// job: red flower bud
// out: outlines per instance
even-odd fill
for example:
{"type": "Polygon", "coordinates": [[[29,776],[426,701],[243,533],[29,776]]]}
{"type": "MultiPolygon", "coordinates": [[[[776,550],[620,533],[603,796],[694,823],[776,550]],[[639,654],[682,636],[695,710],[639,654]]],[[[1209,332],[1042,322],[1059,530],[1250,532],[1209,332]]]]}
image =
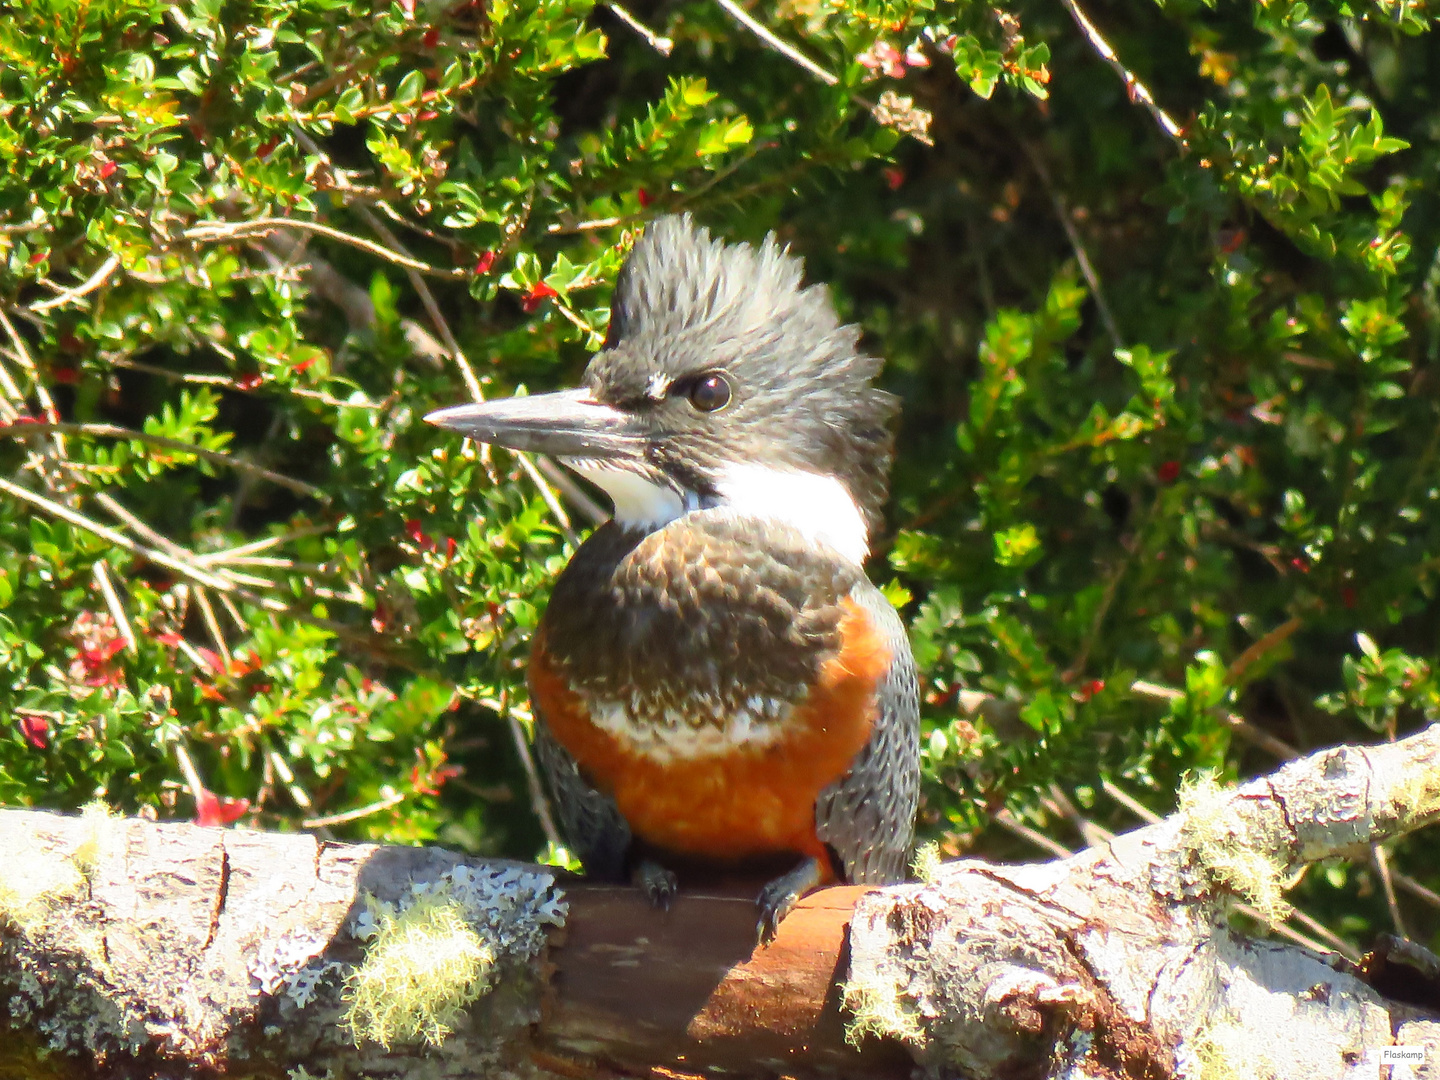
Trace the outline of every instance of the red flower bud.
{"type": "Polygon", "coordinates": [[[196,796],[196,824],[205,827],[222,827],[232,824],[247,812],[251,802],[245,798],[233,798],[217,795],[205,789],[201,789],[196,796]]]}
{"type": "Polygon", "coordinates": [[[21,713],[18,718],[17,725],[21,734],[29,745],[36,749],[41,750],[47,749],[49,745],[49,727],[48,720],[44,717],[27,713],[21,713]]]}
{"type": "Polygon", "coordinates": [[[536,284],[522,300],[522,310],[528,314],[536,311],[544,300],[558,295],[556,291],[545,283],[541,282],[536,284]]]}

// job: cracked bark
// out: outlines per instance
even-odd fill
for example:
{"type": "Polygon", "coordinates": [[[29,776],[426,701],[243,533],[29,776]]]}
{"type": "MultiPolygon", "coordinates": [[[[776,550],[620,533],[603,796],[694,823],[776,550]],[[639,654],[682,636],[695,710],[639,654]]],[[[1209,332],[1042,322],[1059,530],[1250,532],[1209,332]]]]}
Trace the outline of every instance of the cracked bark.
{"type": "Polygon", "coordinates": [[[331,977],[303,1007],[283,977],[313,962],[354,963],[364,948],[347,932],[362,893],[393,901],[461,865],[496,866],[432,849],[326,844],[312,838],[0,810],[0,1077],[43,1075],[134,1076],[216,1072],[279,1077],[301,1065],[315,1076],[587,1076],[703,1074],[718,1066],[733,1076],[908,1077],[916,1062],[932,1076],[1162,1079],[1226,1074],[1305,1078],[1376,1076],[1379,1049],[1396,1043],[1429,1048],[1429,1063],[1410,1075],[1440,1078],[1440,961],[1401,942],[1357,968],[1335,957],[1238,935],[1226,927],[1227,873],[1205,846],[1218,824],[1234,827],[1235,845],[1268,858],[1282,877],[1317,859],[1355,851],[1440,818],[1440,725],[1401,742],[1364,751],[1343,747],[1296,762],[1209,805],[1205,823],[1182,815],[1049,865],[1000,866],[969,860],[947,865],[928,884],[819,892],[785,921],[776,944],[751,956],[755,912],[748,897],[684,892],[671,912],[650,911],[632,890],[565,885],[570,917],[541,956],[503,966],[498,981],[440,1048],[356,1046],[341,1024],[340,979],[331,977]],[[871,1030],[858,1051],[844,1042],[847,1021],[871,1030]],[[1375,986],[1403,987],[1403,1001],[1385,998],[1375,986]]]}

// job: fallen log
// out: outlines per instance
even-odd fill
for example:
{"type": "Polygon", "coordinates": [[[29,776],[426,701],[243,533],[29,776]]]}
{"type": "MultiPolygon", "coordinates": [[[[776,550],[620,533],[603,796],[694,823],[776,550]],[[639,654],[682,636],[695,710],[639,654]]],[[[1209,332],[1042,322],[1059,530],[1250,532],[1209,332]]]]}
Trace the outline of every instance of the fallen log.
{"type": "Polygon", "coordinates": [[[559,880],[550,868],[424,849],[326,843],[317,838],[17,810],[0,811],[0,1077],[165,1075],[482,1077],[662,1075],[905,1077],[919,1064],[935,1076],[1024,1077],[1375,1076],[1384,1048],[1408,1048],[1425,1062],[1411,1076],[1440,1076],[1440,963],[1415,945],[1397,943],[1362,964],[1232,932],[1225,915],[1236,895],[1280,918],[1284,883],[1302,866],[1432,823],[1440,814],[1440,725],[1391,745],[1327,750],[1232,791],[1193,791],[1172,818],[1055,863],[1005,867],[970,859],[941,867],[925,882],[882,889],[834,888],[806,898],[769,947],[755,950],[753,893],[683,892],[670,911],[653,911],[634,891],[559,880]]]}

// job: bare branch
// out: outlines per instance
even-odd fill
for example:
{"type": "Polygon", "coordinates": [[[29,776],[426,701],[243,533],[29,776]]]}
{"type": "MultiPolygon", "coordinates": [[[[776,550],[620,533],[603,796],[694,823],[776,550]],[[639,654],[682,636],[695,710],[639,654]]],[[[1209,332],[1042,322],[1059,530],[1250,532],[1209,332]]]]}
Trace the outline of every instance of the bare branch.
{"type": "Polygon", "coordinates": [[[185,453],[264,479],[293,491],[329,503],[329,496],[316,487],[225,453],[196,446],[190,443],[106,423],[42,423],[0,427],[0,437],[23,437],[33,433],[46,433],[51,432],[134,440],[185,453]]]}
{"type": "Polygon", "coordinates": [[[621,4],[617,2],[609,2],[606,6],[630,29],[645,40],[647,44],[663,57],[669,57],[673,49],[674,43],[672,39],[655,33],[642,23],[621,4]]]}
{"type": "Polygon", "coordinates": [[[126,551],[142,557],[210,587],[224,590],[233,589],[232,585],[183,560],[177,559],[164,552],[143,546],[130,538],[84,515],[42,495],[0,478],[0,490],[49,514],[87,531],[126,551]]]}
{"type": "Polygon", "coordinates": [[[469,273],[462,269],[447,270],[395,253],[382,245],[315,221],[293,218],[260,218],[242,222],[206,222],[188,229],[182,235],[187,239],[203,242],[249,239],[266,236],[278,229],[289,228],[312,232],[359,249],[393,264],[436,277],[455,280],[467,277],[469,273]]]}
{"type": "Polygon", "coordinates": [[[104,285],[109,276],[120,264],[120,256],[112,254],[102,264],[88,279],[73,288],[63,291],[52,298],[29,305],[29,310],[34,313],[42,313],[75,301],[80,299],[104,285]]]}
{"type": "Polygon", "coordinates": [[[1121,76],[1131,100],[1139,102],[1149,111],[1162,131],[1182,147],[1186,146],[1186,140],[1181,128],[1155,101],[1149,90],[1124,66],[1108,43],[1074,0],[1060,0],[1095,51],[1121,76]]]}

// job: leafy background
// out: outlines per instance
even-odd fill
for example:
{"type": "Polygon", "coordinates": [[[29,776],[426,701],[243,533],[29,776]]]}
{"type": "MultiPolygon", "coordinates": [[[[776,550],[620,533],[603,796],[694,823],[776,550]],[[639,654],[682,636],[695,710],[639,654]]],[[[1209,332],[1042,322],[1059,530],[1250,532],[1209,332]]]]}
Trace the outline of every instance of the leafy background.
{"type": "MultiPolygon", "coordinates": [[[[746,9],[731,0],[593,5],[585,0],[35,0],[0,21],[0,803],[70,809],[98,797],[128,813],[565,860],[528,768],[523,659],[550,581],[595,519],[594,499],[552,466],[462,444],[420,422],[434,405],[573,383],[604,333],[609,290],[628,245],[651,216],[684,210],[732,240],[779,234],[888,364],[884,382],[904,400],[889,531],[877,540],[871,572],[903,608],[925,676],[923,833],[945,853],[1033,859],[1170,811],[1185,774],[1255,775],[1320,745],[1392,738],[1436,718],[1434,589],[1440,566],[1440,251],[1436,34],[1422,2],[1262,3],[885,0],[793,0],[746,9]]],[[[1395,926],[1440,945],[1440,857],[1426,834],[1309,874],[1284,932],[1349,949],[1395,926]]]]}

